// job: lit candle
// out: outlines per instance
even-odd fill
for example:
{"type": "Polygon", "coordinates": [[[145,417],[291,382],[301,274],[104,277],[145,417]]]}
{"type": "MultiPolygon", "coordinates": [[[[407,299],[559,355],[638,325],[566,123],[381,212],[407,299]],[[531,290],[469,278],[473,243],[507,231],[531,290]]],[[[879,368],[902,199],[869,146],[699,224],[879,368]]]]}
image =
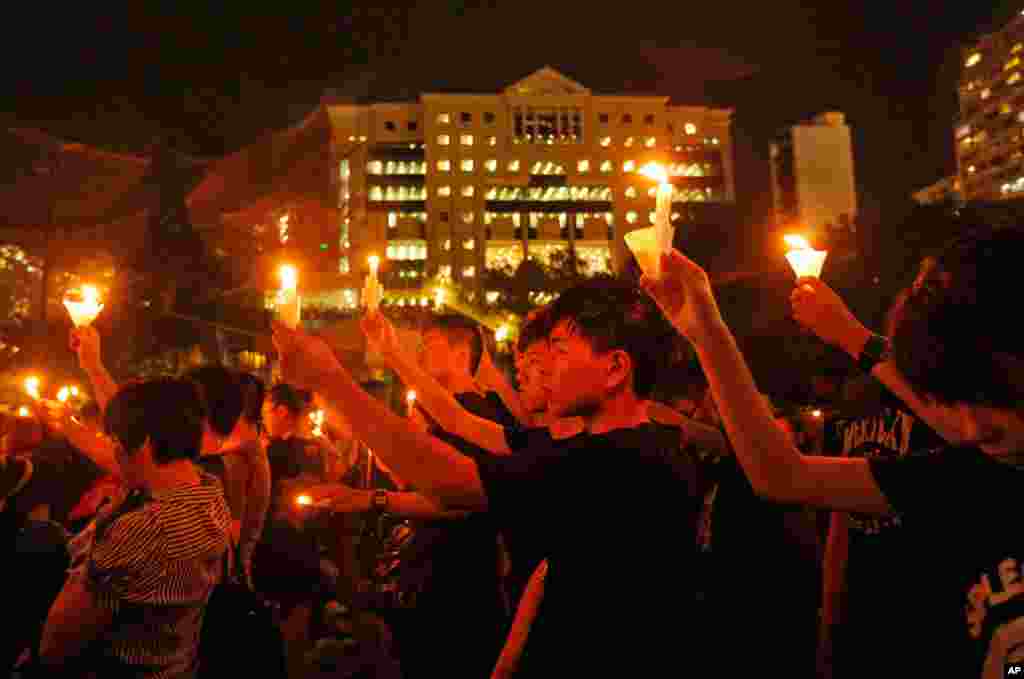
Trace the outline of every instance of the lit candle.
{"type": "Polygon", "coordinates": [[[284,265],[279,270],[281,285],[278,296],[277,306],[279,318],[288,328],[297,328],[300,321],[301,300],[297,292],[297,270],[292,265],[284,265]]]}
{"type": "Polygon", "coordinates": [[[323,437],[324,412],[321,408],[309,414],[313,425],[312,430],[313,435],[319,437],[323,437]]]}
{"type": "Polygon", "coordinates": [[[26,418],[31,415],[30,411],[27,407],[23,406],[18,409],[17,413],[18,417],[26,418]]]}
{"type": "Polygon", "coordinates": [[[797,235],[787,235],[783,238],[791,250],[785,255],[798,278],[805,277],[820,277],[821,272],[828,252],[823,250],[814,250],[804,237],[797,235]]]}
{"type": "Polygon", "coordinates": [[[378,271],[380,259],[377,255],[373,255],[368,258],[370,269],[370,274],[369,274],[364,285],[363,298],[369,312],[375,312],[379,307],[382,296],[382,290],[378,278],[378,271]]]}
{"type": "Polygon", "coordinates": [[[67,402],[71,395],[71,391],[70,387],[64,386],[58,391],[57,398],[59,402],[63,404],[67,402]]]}
{"type": "Polygon", "coordinates": [[[671,223],[671,205],[674,188],[668,180],[668,174],[662,166],[654,162],[646,164],[638,173],[658,182],[654,227],[637,230],[626,234],[625,239],[627,245],[634,254],[644,273],[654,278],[660,277],[661,255],[671,251],[674,234],[674,228],[671,223]]]}
{"type": "Polygon", "coordinates": [[[435,290],[434,302],[436,311],[441,311],[445,303],[445,290],[441,287],[437,287],[435,290]]]}
{"type": "Polygon", "coordinates": [[[296,504],[300,506],[310,506],[313,502],[311,496],[304,494],[296,496],[295,500],[296,504]]]}
{"type": "Polygon", "coordinates": [[[91,285],[82,285],[79,292],[80,301],[69,298],[64,298],[63,303],[69,314],[75,327],[89,326],[95,319],[104,307],[99,300],[99,293],[96,287],[91,285]]]}
{"type": "Polygon", "coordinates": [[[505,324],[503,324],[495,330],[495,340],[498,342],[503,342],[507,340],[509,335],[509,327],[505,324]]]}
{"type": "Polygon", "coordinates": [[[74,385],[70,387],[70,393],[72,397],[77,397],[81,394],[78,387],[74,385]]]}
{"type": "Polygon", "coordinates": [[[24,384],[24,388],[26,392],[33,400],[41,400],[41,395],[39,390],[40,386],[40,378],[35,376],[30,376],[25,379],[24,384]]]}

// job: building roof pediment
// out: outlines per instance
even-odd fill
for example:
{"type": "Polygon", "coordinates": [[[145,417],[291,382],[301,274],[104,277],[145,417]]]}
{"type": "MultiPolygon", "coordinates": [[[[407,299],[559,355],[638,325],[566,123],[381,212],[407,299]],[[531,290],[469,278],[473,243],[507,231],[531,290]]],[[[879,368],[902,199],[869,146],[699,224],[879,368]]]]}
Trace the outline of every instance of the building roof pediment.
{"type": "Polygon", "coordinates": [[[579,83],[562,74],[549,66],[545,66],[526,77],[514,83],[505,89],[505,94],[521,97],[526,96],[539,96],[591,95],[591,91],[579,83]]]}

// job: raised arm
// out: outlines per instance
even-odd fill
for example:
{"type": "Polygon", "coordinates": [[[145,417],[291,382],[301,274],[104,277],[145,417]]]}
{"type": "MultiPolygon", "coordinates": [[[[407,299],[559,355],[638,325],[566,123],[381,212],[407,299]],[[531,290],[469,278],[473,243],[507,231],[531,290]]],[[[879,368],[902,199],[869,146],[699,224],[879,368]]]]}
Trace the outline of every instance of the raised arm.
{"type": "MultiPolygon", "coordinates": [[[[794,318],[825,342],[840,348],[855,360],[859,359],[864,348],[872,334],[853,314],[834,290],[818,278],[801,278],[791,296],[794,318]]],[[[948,442],[954,444],[962,439],[959,421],[950,417],[949,410],[938,408],[921,399],[892,361],[877,362],[871,370],[871,375],[902,401],[906,407],[948,442]]]]}
{"type": "Polygon", "coordinates": [[[867,461],[859,458],[804,457],[776,424],[769,406],[759,391],[732,334],[720,315],[706,273],[697,265],[674,249],[662,259],[662,277],[657,281],[644,277],[643,284],[675,327],[693,343],[738,460],[756,492],[765,497],[784,503],[801,503],[823,508],[881,514],[892,511],[872,476],[867,461]]]}
{"type": "Polygon", "coordinates": [[[498,394],[502,401],[516,419],[521,423],[526,421],[526,413],[521,401],[519,393],[510,383],[503,372],[495,365],[485,342],[484,341],[482,355],[477,374],[477,379],[481,386],[498,394]]]}
{"type": "Polygon", "coordinates": [[[352,513],[365,513],[374,509],[374,495],[378,492],[382,493],[386,504],[385,511],[401,518],[420,519],[439,519],[458,518],[466,515],[467,511],[447,509],[434,500],[420,493],[410,492],[377,491],[370,489],[355,489],[343,483],[331,483],[314,486],[306,491],[310,496],[314,503],[328,501],[332,512],[345,514],[352,513]]]}
{"type": "Polygon", "coordinates": [[[352,427],[354,438],[361,441],[390,466],[396,474],[445,507],[474,510],[486,509],[486,499],[475,463],[444,442],[416,429],[408,419],[397,416],[380,401],[363,391],[351,376],[339,363],[328,345],[321,339],[275,324],[274,340],[280,357],[282,373],[289,382],[322,393],[326,401],[343,412],[352,427]]]}
{"type": "Polygon", "coordinates": [[[85,326],[72,330],[72,342],[78,356],[79,364],[88,377],[92,385],[96,400],[100,408],[101,412],[105,412],[106,406],[118,390],[118,386],[105,367],[102,362],[100,336],[93,326],[85,326]]]}
{"type": "Polygon", "coordinates": [[[463,408],[449,392],[421,368],[416,358],[401,348],[393,327],[384,316],[378,312],[363,318],[362,327],[368,341],[403,381],[417,392],[417,402],[437,423],[444,430],[495,454],[507,455],[511,452],[506,441],[503,427],[492,421],[479,417],[463,408]]]}

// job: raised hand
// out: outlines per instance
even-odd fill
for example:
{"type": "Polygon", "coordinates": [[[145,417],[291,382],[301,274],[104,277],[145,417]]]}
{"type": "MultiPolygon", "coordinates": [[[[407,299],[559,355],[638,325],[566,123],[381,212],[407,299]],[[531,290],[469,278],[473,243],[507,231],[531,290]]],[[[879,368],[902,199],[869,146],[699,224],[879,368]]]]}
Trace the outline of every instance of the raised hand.
{"type": "Polygon", "coordinates": [[[319,390],[325,377],[342,369],[330,346],[322,339],[284,325],[275,321],[273,325],[273,340],[279,356],[282,379],[292,385],[315,391],[319,390]]]}
{"type": "Polygon", "coordinates": [[[709,332],[722,322],[707,274],[702,268],[674,248],[671,252],[662,255],[661,266],[662,275],[656,280],[644,275],[641,279],[641,285],[658,305],[666,317],[681,334],[695,344],[701,344],[709,332]]]}
{"type": "Polygon", "coordinates": [[[77,355],[80,367],[88,372],[102,365],[101,356],[101,344],[100,335],[93,326],[83,326],[71,329],[70,342],[70,347],[77,355]]]}
{"type": "Polygon", "coordinates": [[[790,295],[794,319],[825,342],[845,349],[857,335],[864,332],[863,327],[836,292],[817,277],[805,277],[797,280],[797,286],[790,295]]]}
{"type": "Polygon", "coordinates": [[[395,329],[388,319],[378,311],[368,311],[360,321],[361,328],[371,349],[382,356],[389,356],[397,354],[401,348],[395,329]]]}

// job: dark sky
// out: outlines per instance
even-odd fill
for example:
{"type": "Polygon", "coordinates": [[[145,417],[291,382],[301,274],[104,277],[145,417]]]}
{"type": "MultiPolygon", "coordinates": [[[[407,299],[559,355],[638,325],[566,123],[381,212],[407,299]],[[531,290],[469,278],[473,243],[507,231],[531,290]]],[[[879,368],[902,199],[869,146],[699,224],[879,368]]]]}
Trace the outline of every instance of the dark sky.
{"type": "Polygon", "coordinates": [[[827,108],[845,110],[855,131],[857,169],[866,211],[892,206],[952,169],[950,136],[959,41],[1019,10],[1019,2],[963,0],[837,2],[722,0],[714,2],[506,2],[399,2],[376,8],[368,2],[323,4],[319,10],[302,12],[313,3],[295,3],[294,14],[255,14],[258,3],[219,6],[174,4],[178,14],[156,15],[152,8],[117,11],[98,3],[81,3],[68,9],[49,3],[41,10],[7,17],[2,44],[3,123],[41,127],[59,135],[117,149],[140,149],[157,134],[170,135],[182,150],[210,156],[239,147],[263,132],[299,119],[328,87],[342,94],[388,99],[411,99],[421,91],[456,90],[492,92],[544,65],[555,66],[597,92],[655,92],[669,94],[680,103],[712,103],[735,106],[743,151],[749,159],[765,155],[769,132],[808,114],[827,108]]]}

